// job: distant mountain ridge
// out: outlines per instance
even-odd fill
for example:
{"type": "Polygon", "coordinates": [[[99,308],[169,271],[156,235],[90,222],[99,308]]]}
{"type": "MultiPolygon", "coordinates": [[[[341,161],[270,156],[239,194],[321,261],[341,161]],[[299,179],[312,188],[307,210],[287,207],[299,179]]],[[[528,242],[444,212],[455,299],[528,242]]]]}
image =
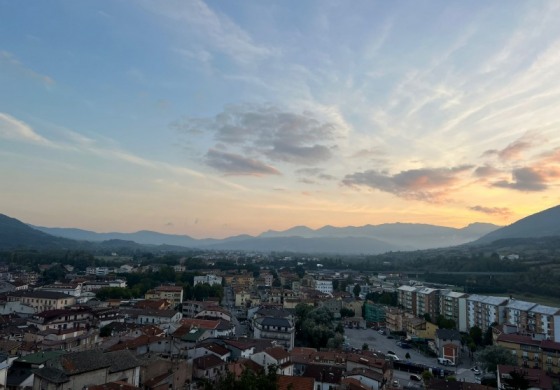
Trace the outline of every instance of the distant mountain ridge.
{"type": "Polygon", "coordinates": [[[500,227],[490,224],[476,223],[460,229],[424,224],[394,223],[393,224],[369,225],[358,227],[336,227],[328,225],[315,230],[305,226],[297,226],[284,231],[276,231],[270,230],[257,236],[242,235],[221,239],[196,239],[186,235],[165,234],[146,230],[130,233],[98,233],[81,229],[63,228],[33,227],[43,232],[56,236],[80,240],[98,242],[110,240],[124,240],[146,245],[170,245],[202,249],[260,251],[290,251],[323,253],[360,254],[364,253],[377,254],[389,251],[403,251],[453,246],[466,243],[479,238],[483,235],[500,227]]]}

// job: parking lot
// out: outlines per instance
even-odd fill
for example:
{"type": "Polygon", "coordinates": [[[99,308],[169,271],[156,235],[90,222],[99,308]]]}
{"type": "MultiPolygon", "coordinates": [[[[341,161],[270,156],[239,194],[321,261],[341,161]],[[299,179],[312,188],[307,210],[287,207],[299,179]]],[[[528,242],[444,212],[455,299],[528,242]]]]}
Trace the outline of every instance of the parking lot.
{"type": "MultiPolygon", "coordinates": [[[[476,382],[476,377],[471,369],[470,359],[466,358],[465,361],[457,366],[442,366],[438,364],[436,357],[429,357],[413,349],[403,349],[397,345],[398,338],[389,338],[390,336],[381,334],[377,331],[370,329],[351,329],[347,328],[345,331],[346,341],[350,347],[361,350],[364,343],[368,344],[369,349],[385,354],[390,351],[395,352],[396,356],[401,360],[406,360],[406,354],[409,353],[410,357],[409,361],[413,363],[425,365],[429,367],[446,368],[444,369],[454,371],[454,375],[459,380],[464,380],[468,382],[476,382]]],[[[408,385],[410,373],[400,373],[396,370],[394,376],[401,381],[401,386],[408,385]]]]}

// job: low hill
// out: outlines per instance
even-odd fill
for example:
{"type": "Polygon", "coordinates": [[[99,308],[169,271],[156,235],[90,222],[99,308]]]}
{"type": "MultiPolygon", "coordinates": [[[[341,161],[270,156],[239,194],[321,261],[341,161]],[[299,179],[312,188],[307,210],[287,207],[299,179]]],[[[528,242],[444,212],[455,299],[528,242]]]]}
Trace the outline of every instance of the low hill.
{"type": "Polygon", "coordinates": [[[32,228],[18,220],[0,213],[0,249],[4,250],[23,249],[49,249],[76,248],[80,243],[69,239],[53,236],[32,228]]]}
{"type": "Polygon", "coordinates": [[[525,238],[550,237],[560,236],[560,206],[556,206],[549,209],[528,216],[510,225],[494,231],[487,234],[472,243],[474,245],[486,244],[495,241],[504,239],[525,238]]]}

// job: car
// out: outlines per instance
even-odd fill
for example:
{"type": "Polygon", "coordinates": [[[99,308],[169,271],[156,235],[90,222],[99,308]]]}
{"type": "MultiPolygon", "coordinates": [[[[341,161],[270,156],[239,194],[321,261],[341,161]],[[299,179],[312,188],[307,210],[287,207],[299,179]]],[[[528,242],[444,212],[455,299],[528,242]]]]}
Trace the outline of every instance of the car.
{"type": "Polygon", "coordinates": [[[421,377],[419,375],[415,374],[411,374],[410,376],[410,380],[412,381],[416,381],[418,382],[422,381],[421,377]]]}
{"type": "Polygon", "coordinates": [[[394,387],[398,387],[399,385],[399,381],[397,380],[393,380],[392,384],[394,387]]]}
{"type": "Polygon", "coordinates": [[[378,331],[381,335],[385,335],[385,331],[382,329],[381,329],[378,331]]]}
{"type": "Polygon", "coordinates": [[[394,339],[394,336],[390,335],[388,335],[387,338],[390,339],[394,339]]]}
{"type": "Polygon", "coordinates": [[[388,349],[387,354],[393,355],[397,355],[396,354],[394,351],[389,350],[388,349]]]}

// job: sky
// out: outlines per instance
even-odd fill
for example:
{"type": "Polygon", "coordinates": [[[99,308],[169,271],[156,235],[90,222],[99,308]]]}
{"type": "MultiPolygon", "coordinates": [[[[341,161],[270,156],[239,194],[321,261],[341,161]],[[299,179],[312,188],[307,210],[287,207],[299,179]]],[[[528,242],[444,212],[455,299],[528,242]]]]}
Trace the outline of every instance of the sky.
{"type": "Polygon", "coordinates": [[[81,228],[101,232],[150,230],[168,233],[220,238],[305,225],[312,228],[405,222],[461,227],[477,221],[505,225],[560,203],[560,4],[556,1],[314,1],[203,1],[199,0],[133,1],[28,1],[0,0],[0,212],[37,226],[81,228]]]}

